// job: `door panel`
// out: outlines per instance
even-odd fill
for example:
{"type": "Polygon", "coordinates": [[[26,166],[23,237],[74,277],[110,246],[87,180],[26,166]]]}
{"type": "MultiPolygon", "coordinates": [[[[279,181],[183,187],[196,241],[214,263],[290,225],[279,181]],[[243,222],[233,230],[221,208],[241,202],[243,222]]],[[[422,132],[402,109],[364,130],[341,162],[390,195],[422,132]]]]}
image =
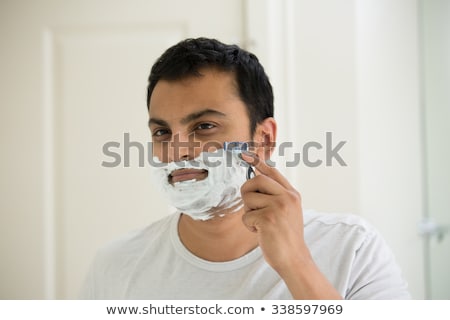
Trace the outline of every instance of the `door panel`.
{"type": "Polygon", "coordinates": [[[149,177],[149,168],[138,161],[141,156],[147,157],[149,134],[146,126],[145,81],[152,63],[163,49],[184,37],[184,28],[145,28],[129,25],[124,27],[84,28],[72,28],[68,30],[52,31],[53,62],[45,72],[53,72],[54,80],[49,91],[54,93],[53,117],[55,129],[53,138],[55,167],[55,221],[56,251],[55,262],[58,267],[57,296],[70,297],[75,293],[81,280],[79,270],[85,270],[86,260],[80,257],[92,257],[98,246],[106,239],[110,239],[126,230],[145,225],[167,213],[167,205],[152,187],[149,177]],[[120,147],[108,148],[122,157],[118,167],[103,167],[102,162],[112,163],[112,159],[103,154],[103,145],[109,142],[119,143],[120,147]],[[145,149],[134,147],[125,149],[124,135],[129,134],[129,141],[140,143],[145,149]],[[125,153],[130,153],[130,166],[125,166],[125,153]]]}

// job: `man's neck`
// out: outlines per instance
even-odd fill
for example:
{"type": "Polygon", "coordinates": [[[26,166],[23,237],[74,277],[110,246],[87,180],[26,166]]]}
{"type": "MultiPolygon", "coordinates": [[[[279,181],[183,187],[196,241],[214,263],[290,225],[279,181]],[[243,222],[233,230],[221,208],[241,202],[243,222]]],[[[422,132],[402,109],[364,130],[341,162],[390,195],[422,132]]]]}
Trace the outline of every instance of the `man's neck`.
{"type": "Polygon", "coordinates": [[[238,212],[229,214],[222,217],[218,217],[205,221],[194,220],[189,216],[182,214],[179,221],[178,228],[179,237],[184,246],[192,253],[200,258],[214,262],[219,262],[230,261],[241,257],[253,249],[257,247],[257,241],[256,234],[249,231],[242,222],[243,209],[238,212]]]}

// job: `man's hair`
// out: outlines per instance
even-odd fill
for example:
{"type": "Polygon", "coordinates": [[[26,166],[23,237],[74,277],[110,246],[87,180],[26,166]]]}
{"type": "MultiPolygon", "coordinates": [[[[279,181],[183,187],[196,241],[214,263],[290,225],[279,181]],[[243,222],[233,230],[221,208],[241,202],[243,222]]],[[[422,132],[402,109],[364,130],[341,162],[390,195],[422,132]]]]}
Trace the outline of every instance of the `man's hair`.
{"type": "Polygon", "coordinates": [[[234,73],[239,96],[246,106],[250,121],[250,133],[253,134],[258,124],[268,117],[273,117],[274,110],[273,105],[273,93],[271,84],[262,66],[255,55],[246,51],[235,45],[227,45],[214,39],[202,38],[184,40],[166,50],[153,66],[148,80],[149,82],[147,90],[147,108],[149,108],[152,93],[156,85],[159,80],[169,80],[167,81],[179,80],[193,76],[201,76],[200,69],[207,68],[215,68],[219,70],[234,73]]]}

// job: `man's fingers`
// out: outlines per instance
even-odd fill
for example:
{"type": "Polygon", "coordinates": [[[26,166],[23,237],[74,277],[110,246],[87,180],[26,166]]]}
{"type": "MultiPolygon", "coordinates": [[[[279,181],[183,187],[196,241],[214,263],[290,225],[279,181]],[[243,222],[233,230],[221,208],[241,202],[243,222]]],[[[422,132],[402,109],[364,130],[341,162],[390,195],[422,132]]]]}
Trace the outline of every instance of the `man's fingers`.
{"type": "Polygon", "coordinates": [[[245,182],[241,187],[241,194],[243,195],[251,192],[255,192],[272,195],[276,195],[281,194],[285,192],[284,187],[270,177],[263,175],[259,175],[245,182]]]}
{"type": "Polygon", "coordinates": [[[253,210],[257,210],[273,206],[274,202],[273,196],[271,195],[261,193],[257,192],[250,192],[242,194],[242,198],[244,202],[245,213],[246,212],[253,210]]]}
{"type": "Polygon", "coordinates": [[[242,216],[242,220],[244,224],[249,230],[253,232],[257,232],[261,230],[261,226],[265,224],[263,220],[267,218],[265,214],[266,209],[265,208],[261,208],[261,209],[252,210],[247,212],[242,216]]]}
{"type": "Polygon", "coordinates": [[[242,152],[242,159],[251,165],[259,171],[262,174],[271,178],[277,182],[285,188],[289,190],[293,188],[287,179],[275,168],[268,165],[255,154],[248,152],[242,152]]]}

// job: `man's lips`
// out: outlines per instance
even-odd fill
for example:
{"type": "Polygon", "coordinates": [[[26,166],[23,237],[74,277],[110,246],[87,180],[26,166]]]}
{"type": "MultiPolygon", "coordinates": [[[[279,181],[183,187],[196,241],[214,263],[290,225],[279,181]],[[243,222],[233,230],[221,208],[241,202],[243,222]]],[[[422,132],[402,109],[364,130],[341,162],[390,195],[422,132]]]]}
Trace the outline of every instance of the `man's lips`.
{"type": "Polygon", "coordinates": [[[207,170],[199,169],[180,169],[173,171],[169,176],[169,182],[172,183],[196,179],[194,180],[201,180],[205,179],[208,175],[208,171],[207,170]]]}

